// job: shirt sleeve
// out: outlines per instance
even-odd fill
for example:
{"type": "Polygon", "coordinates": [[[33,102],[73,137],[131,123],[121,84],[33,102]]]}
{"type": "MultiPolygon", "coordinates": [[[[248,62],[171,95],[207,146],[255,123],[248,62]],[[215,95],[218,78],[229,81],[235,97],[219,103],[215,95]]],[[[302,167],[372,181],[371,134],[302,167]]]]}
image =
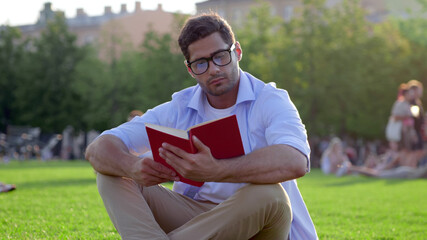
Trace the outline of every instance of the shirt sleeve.
{"type": "Polygon", "coordinates": [[[297,149],[307,157],[307,164],[309,170],[309,164],[310,148],[308,143],[307,134],[304,124],[302,122],[298,112],[286,90],[274,88],[273,86],[267,85],[268,91],[264,91],[260,97],[260,103],[262,107],[262,120],[265,125],[265,136],[268,145],[285,144],[297,149]]]}
{"type": "Polygon", "coordinates": [[[139,154],[142,154],[150,150],[150,147],[145,127],[145,123],[150,123],[162,125],[162,116],[167,116],[171,109],[170,102],[168,102],[149,110],[141,116],[134,117],[130,122],[126,122],[116,127],[109,130],[104,131],[101,135],[109,134],[117,137],[121,139],[128,149],[139,154]]]}

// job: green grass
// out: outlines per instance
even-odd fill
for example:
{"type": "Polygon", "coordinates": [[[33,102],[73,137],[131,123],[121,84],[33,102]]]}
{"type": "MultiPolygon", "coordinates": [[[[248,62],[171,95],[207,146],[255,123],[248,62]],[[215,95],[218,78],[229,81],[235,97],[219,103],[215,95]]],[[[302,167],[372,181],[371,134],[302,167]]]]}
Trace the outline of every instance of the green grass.
{"type": "Polygon", "coordinates": [[[298,180],[298,185],[315,224],[320,239],[427,239],[427,180],[423,179],[410,180],[396,179],[378,179],[361,176],[347,176],[339,178],[332,176],[324,176],[320,170],[316,169],[306,176],[298,180]]]}
{"type": "MultiPolygon", "coordinates": [[[[97,191],[94,172],[88,163],[84,161],[75,161],[67,162],[63,161],[45,162],[34,161],[18,162],[13,161],[9,165],[0,164],[0,181],[16,184],[18,190],[8,193],[0,193],[0,239],[120,239],[108,217],[97,191]]],[[[332,176],[325,176],[318,169],[314,169],[307,176],[298,180],[298,184],[316,227],[320,239],[427,239],[427,180],[392,180],[376,179],[360,176],[348,176],[339,178],[332,176]]]]}

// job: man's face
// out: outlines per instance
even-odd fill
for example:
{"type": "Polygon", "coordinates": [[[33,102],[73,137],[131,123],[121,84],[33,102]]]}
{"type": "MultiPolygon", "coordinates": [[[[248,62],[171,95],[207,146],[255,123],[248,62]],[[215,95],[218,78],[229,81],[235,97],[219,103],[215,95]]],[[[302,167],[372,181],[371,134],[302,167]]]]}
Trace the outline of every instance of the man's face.
{"type": "MultiPolygon", "coordinates": [[[[231,52],[231,61],[228,65],[222,66],[218,66],[213,63],[213,61],[209,61],[209,66],[206,72],[199,75],[192,73],[190,69],[188,69],[190,73],[197,81],[206,94],[213,96],[221,96],[234,90],[236,90],[236,95],[239,79],[239,69],[238,62],[240,59],[240,54],[241,52],[240,45],[236,42],[236,49],[231,52]]],[[[188,49],[190,56],[189,62],[192,62],[201,58],[208,58],[222,50],[227,50],[231,47],[224,42],[219,33],[216,32],[189,45],[188,49]]]]}

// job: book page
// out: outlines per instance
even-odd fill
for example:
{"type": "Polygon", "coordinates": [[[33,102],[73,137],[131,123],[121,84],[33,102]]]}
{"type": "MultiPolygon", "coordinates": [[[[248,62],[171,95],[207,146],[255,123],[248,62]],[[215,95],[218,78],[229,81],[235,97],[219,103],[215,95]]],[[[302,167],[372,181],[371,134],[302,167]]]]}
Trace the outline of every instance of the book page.
{"type": "Polygon", "coordinates": [[[189,139],[188,132],[184,130],[176,129],[158,125],[149,123],[146,123],[145,126],[171,135],[188,140],[189,139]]]}
{"type": "Polygon", "coordinates": [[[208,121],[200,123],[190,127],[187,129],[188,131],[194,128],[196,128],[200,126],[201,126],[217,121],[222,120],[222,119],[231,117],[232,115],[224,117],[216,119],[215,119],[208,121]]]}

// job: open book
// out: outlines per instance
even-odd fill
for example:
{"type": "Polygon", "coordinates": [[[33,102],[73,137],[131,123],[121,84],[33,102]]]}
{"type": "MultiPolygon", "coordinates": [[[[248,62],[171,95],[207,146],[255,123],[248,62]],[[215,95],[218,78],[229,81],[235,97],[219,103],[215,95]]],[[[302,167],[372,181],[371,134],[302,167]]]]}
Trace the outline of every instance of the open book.
{"type": "MultiPolygon", "coordinates": [[[[172,169],[173,169],[164,159],[160,157],[158,150],[164,142],[165,142],[180,148],[190,153],[196,153],[197,149],[193,144],[191,139],[194,134],[201,142],[209,147],[214,158],[219,159],[226,159],[244,155],[244,150],[236,116],[233,115],[228,117],[218,119],[202,123],[191,127],[185,130],[176,129],[149,123],[145,124],[154,160],[172,169]]],[[[198,182],[184,178],[177,172],[177,174],[182,182],[196,186],[202,186],[204,182],[198,182]]]]}

